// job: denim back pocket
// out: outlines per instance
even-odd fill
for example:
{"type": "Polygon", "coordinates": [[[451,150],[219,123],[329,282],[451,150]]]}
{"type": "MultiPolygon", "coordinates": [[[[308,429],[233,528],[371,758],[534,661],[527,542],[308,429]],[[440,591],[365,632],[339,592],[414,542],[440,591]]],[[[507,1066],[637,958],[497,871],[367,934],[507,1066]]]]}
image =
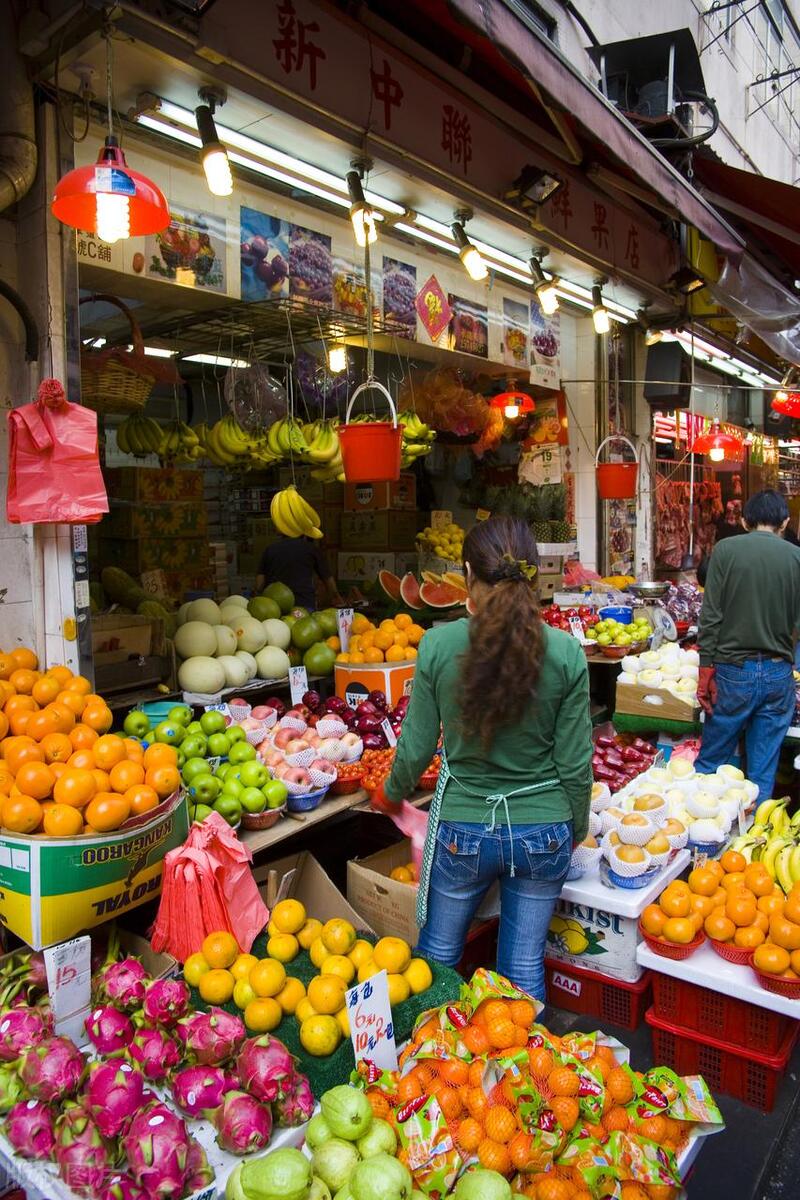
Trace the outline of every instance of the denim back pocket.
{"type": "Polygon", "coordinates": [[[528,861],[532,879],[547,880],[556,880],[566,875],[571,857],[571,828],[569,824],[562,822],[546,826],[517,835],[516,839],[523,848],[528,861]]]}
{"type": "Polygon", "coordinates": [[[479,833],[464,830],[447,822],[441,822],[438,829],[435,866],[442,869],[450,878],[459,881],[470,881],[477,877],[479,869],[481,838],[479,833]]]}

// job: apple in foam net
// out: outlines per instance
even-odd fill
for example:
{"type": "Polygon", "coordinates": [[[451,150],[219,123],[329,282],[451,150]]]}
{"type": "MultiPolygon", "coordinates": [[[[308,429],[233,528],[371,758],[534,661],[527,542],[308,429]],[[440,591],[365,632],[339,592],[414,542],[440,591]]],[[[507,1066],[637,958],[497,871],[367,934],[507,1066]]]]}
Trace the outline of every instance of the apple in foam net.
{"type": "Polygon", "coordinates": [[[285,750],[288,745],[291,741],[296,739],[296,732],[289,729],[280,729],[275,735],[273,739],[274,746],[278,749],[285,750]]]}
{"type": "Polygon", "coordinates": [[[310,768],[332,776],[336,774],[336,769],[333,763],[326,759],[322,758],[317,758],[310,764],[310,768]]]}
{"type": "Polygon", "coordinates": [[[341,737],[340,741],[343,746],[347,748],[355,747],[361,740],[358,734],[352,732],[348,732],[341,737]]]}
{"type": "Polygon", "coordinates": [[[260,723],[271,718],[271,717],[275,715],[275,710],[267,705],[261,705],[253,708],[251,714],[252,718],[254,718],[260,723]]]}
{"type": "Polygon", "coordinates": [[[266,741],[259,747],[260,753],[264,747],[266,752],[261,753],[265,764],[268,768],[273,769],[285,761],[281,752],[271,748],[266,741]]]}
{"type": "Polygon", "coordinates": [[[288,742],[285,748],[287,754],[298,754],[308,749],[308,744],[305,739],[295,737],[288,742]]]}
{"type": "Polygon", "coordinates": [[[287,770],[283,773],[282,778],[285,782],[302,786],[310,784],[311,780],[308,770],[302,767],[295,767],[287,766],[287,770]]]}
{"type": "Polygon", "coordinates": [[[664,805],[664,801],[660,796],[650,793],[646,793],[636,798],[634,802],[634,809],[640,812],[647,812],[662,808],[664,805]]]}

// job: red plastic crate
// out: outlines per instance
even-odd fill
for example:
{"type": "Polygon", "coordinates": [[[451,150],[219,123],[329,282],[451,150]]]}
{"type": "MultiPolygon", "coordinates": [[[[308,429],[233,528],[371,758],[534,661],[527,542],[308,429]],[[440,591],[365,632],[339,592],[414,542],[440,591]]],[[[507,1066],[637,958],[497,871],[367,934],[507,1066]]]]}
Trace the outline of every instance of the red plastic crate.
{"type": "Polygon", "coordinates": [[[637,1029],[641,1023],[650,1000],[651,973],[646,971],[638,982],[632,983],[615,980],[596,972],[560,963],[551,959],[545,959],[546,987],[546,997],[549,1004],[568,1011],[589,1015],[628,1029],[637,1029]],[[562,984],[554,983],[555,977],[560,977],[562,984]]]}
{"type": "Polygon", "coordinates": [[[770,1010],[658,972],[653,972],[653,1013],[661,1020],[715,1039],[768,1055],[778,1054],[787,1034],[798,1024],[794,1018],[775,1013],[770,1010]]]}
{"type": "Polygon", "coordinates": [[[800,1028],[797,1021],[792,1022],[794,1027],[788,1030],[777,1054],[771,1055],[754,1052],[750,1047],[723,1042],[704,1034],[682,1028],[660,1019],[651,1008],[645,1015],[645,1020],[651,1027],[654,1062],[672,1068],[679,1075],[701,1074],[712,1092],[730,1095],[764,1112],[770,1112],[774,1107],[778,1087],[786,1071],[800,1028]]]}

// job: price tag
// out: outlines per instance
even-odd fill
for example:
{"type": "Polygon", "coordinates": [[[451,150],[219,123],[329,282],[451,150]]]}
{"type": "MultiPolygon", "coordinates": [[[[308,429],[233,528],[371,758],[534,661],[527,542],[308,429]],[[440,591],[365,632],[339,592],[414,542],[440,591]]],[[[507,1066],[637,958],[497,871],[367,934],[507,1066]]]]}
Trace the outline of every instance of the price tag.
{"type": "Polygon", "coordinates": [[[387,741],[390,748],[396,747],[397,743],[397,737],[388,718],[386,718],[381,723],[380,727],[387,741]]]}
{"type": "Polygon", "coordinates": [[[303,696],[309,689],[306,667],[304,665],[289,667],[289,680],[291,700],[293,705],[301,703],[303,696]]]}
{"type": "Polygon", "coordinates": [[[91,939],[87,935],[44,949],[44,955],[51,1009],[53,1014],[56,1034],[69,1037],[78,1045],[86,1044],[85,1020],[91,1009],[91,939]]]}
{"type": "Polygon", "coordinates": [[[560,483],[562,479],[561,449],[557,443],[541,446],[532,451],[527,452],[521,456],[518,469],[518,478],[535,486],[560,483]]]}
{"type": "Polygon", "coordinates": [[[740,800],[738,806],[737,821],[738,819],[738,831],[740,836],[744,835],[747,830],[746,816],[745,807],[746,809],[745,801],[740,800]]]}
{"type": "Polygon", "coordinates": [[[74,552],[86,552],[88,549],[88,540],[87,527],[84,525],[76,525],[72,527],[72,543],[74,552]]]}
{"type": "Polygon", "coordinates": [[[480,522],[488,520],[491,516],[491,511],[481,508],[476,510],[475,518],[476,516],[476,521],[480,521],[480,522]]]}
{"type": "Polygon", "coordinates": [[[584,634],[582,622],[579,617],[569,617],[568,622],[571,635],[582,643],[584,640],[584,634]]]}
{"type": "Polygon", "coordinates": [[[342,652],[348,652],[354,613],[353,607],[337,608],[337,618],[338,634],[342,652]]]}
{"type": "Polygon", "coordinates": [[[391,1009],[389,1002],[386,970],[382,970],[346,993],[347,1010],[356,1066],[362,1061],[367,1061],[382,1070],[397,1070],[398,1063],[391,1009]]]}
{"type": "Polygon", "coordinates": [[[663,768],[665,765],[666,759],[663,751],[657,751],[650,769],[663,768]]]}
{"type": "Polygon", "coordinates": [[[212,711],[219,712],[227,718],[231,717],[230,709],[227,701],[204,706],[206,712],[212,711]]]}
{"type": "Polygon", "coordinates": [[[163,599],[169,597],[169,592],[165,572],[160,569],[155,569],[150,571],[142,572],[141,577],[142,589],[150,595],[163,599]]]}
{"type": "Polygon", "coordinates": [[[441,530],[452,523],[452,512],[444,510],[433,510],[431,513],[431,527],[434,531],[441,530]]]}

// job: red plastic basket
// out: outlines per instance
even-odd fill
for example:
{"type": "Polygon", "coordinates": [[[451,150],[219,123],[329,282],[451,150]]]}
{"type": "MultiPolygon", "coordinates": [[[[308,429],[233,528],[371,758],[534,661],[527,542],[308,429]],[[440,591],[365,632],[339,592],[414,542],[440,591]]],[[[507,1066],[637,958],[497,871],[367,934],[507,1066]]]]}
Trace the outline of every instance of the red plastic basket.
{"type": "Polygon", "coordinates": [[[745,948],[736,946],[730,943],[721,942],[709,937],[709,943],[711,947],[721,958],[738,965],[750,966],[754,952],[754,948],[745,948]]]}
{"type": "Polygon", "coordinates": [[[788,1065],[800,1028],[800,1023],[793,1021],[775,1055],[757,1053],[750,1047],[731,1044],[662,1020],[651,1008],[644,1016],[651,1028],[654,1061],[672,1068],[679,1076],[701,1074],[712,1092],[730,1095],[764,1112],[770,1112],[774,1106],[779,1085],[788,1065]]]}
{"type": "Polygon", "coordinates": [[[767,991],[795,1000],[800,999],[800,980],[786,979],[760,971],[753,966],[753,970],[762,987],[767,991]]]}
{"type": "Polygon", "coordinates": [[[612,979],[594,971],[563,964],[551,959],[545,959],[546,987],[546,1003],[567,1011],[590,1015],[594,1018],[631,1030],[639,1027],[651,998],[651,973],[646,970],[639,981],[632,983],[612,979]]]}
{"type": "Polygon", "coordinates": [[[639,928],[641,935],[653,952],[663,957],[678,961],[687,959],[701,946],[706,939],[705,933],[701,930],[689,944],[678,944],[660,941],[645,930],[640,921],[639,928]]]}
{"type": "Polygon", "coordinates": [[[769,1009],[653,971],[652,975],[653,1005],[652,1013],[662,1021],[688,1029],[704,1037],[708,1036],[765,1054],[777,1053],[786,1035],[795,1024],[794,1018],[775,1013],[769,1009]]]}

